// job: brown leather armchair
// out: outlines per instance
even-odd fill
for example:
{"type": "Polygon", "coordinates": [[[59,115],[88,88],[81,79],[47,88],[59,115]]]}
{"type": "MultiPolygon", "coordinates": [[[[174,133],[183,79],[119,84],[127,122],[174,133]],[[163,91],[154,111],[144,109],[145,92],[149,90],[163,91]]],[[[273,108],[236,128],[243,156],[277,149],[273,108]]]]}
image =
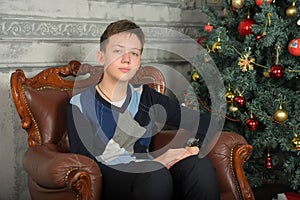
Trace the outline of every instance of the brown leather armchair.
{"type": "MultiPolygon", "coordinates": [[[[49,68],[42,71],[32,78],[27,78],[22,70],[16,70],[11,76],[11,90],[14,102],[18,113],[21,119],[22,128],[26,130],[28,134],[28,149],[25,153],[23,159],[23,164],[24,168],[28,174],[28,185],[30,193],[32,199],[54,200],[79,199],[101,199],[102,177],[97,164],[89,158],[84,156],[70,153],[67,134],[65,105],[71,96],[81,91],[92,84],[97,82],[103,71],[102,67],[93,67],[89,65],[81,64],[76,61],[71,61],[67,66],[63,66],[59,68],[49,68]],[[67,77],[75,76],[89,74],[88,78],[77,78],[75,81],[67,77]]],[[[254,196],[243,169],[243,165],[249,158],[251,154],[252,148],[241,135],[230,132],[223,132],[213,150],[209,154],[217,171],[218,179],[221,190],[221,199],[226,200],[242,199],[253,200],[254,196]]],[[[165,89],[165,81],[163,76],[160,71],[153,67],[143,67],[132,81],[150,85],[158,91],[164,93],[165,89]]],[[[154,136],[151,146],[152,150],[161,148],[173,139],[175,131],[169,130],[165,130],[154,136]]],[[[183,130],[178,130],[179,137],[175,137],[179,139],[188,136],[183,130]]]]}

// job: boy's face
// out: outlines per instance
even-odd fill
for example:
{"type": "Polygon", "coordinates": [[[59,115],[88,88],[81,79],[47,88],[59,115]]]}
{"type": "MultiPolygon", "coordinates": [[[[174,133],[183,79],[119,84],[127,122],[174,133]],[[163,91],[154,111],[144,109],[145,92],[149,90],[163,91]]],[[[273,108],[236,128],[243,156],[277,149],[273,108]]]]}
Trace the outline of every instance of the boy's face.
{"type": "Polygon", "coordinates": [[[138,37],[134,34],[124,32],[124,33],[115,34],[109,38],[104,51],[98,52],[97,56],[98,62],[104,66],[105,74],[107,76],[118,81],[129,81],[135,74],[139,68],[141,63],[141,53],[142,45],[138,37]]]}

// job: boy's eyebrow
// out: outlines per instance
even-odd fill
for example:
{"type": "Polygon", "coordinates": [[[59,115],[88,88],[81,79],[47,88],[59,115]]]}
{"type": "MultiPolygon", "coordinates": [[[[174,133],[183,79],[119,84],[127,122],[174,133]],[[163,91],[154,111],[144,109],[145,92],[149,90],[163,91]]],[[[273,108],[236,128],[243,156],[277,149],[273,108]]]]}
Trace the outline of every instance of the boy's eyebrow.
{"type": "MultiPolygon", "coordinates": [[[[112,45],[112,47],[116,47],[127,48],[125,46],[118,44],[114,45],[112,45]]],[[[130,49],[140,50],[141,52],[141,49],[139,48],[134,47],[130,49]]]]}

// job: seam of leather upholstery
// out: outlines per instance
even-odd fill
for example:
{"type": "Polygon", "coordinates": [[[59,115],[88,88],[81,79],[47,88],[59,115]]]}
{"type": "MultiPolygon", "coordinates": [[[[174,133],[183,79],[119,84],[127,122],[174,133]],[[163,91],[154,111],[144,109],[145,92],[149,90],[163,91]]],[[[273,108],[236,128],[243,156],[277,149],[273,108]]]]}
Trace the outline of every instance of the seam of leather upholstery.
{"type": "Polygon", "coordinates": [[[28,105],[27,98],[26,100],[25,93],[25,85],[22,85],[22,91],[25,104],[31,118],[31,120],[32,120],[37,131],[38,140],[38,144],[41,145],[41,136],[38,125],[28,105]]]}
{"type": "Polygon", "coordinates": [[[243,200],[243,199],[240,188],[239,184],[237,180],[237,178],[234,171],[233,162],[233,150],[236,148],[237,144],[236,144],[231,148],[230,155],[230,166],[231,170],[234,180],[236,188],[238,192],[239,196],[240,199],[243,200]]]}
{"type": "Polygon", "coordinates": [[[74,190],[73,190],[71,185],[69,185],[69,181],[68,180],[70,173],[74,171],[75,170],[79,170],[79,168],[77,167],[72,167],[68,169],[64,179],[65,181],[66,187],[73,191],[74,192],[76,196],[76,200],[79,200],[79,196],[78,192],[77,192],[74,190]]]}

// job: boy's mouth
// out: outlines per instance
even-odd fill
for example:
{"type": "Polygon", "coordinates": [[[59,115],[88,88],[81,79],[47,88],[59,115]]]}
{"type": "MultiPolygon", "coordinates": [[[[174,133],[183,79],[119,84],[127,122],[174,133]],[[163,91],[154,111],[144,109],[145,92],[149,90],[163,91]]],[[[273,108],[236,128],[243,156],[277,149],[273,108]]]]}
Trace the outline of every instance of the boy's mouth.
{"type": "Polygon", "coordinates": [[[124,73],[126,73],[131,70],[128,68],[119,68],[120,71],[124,73]]]}

